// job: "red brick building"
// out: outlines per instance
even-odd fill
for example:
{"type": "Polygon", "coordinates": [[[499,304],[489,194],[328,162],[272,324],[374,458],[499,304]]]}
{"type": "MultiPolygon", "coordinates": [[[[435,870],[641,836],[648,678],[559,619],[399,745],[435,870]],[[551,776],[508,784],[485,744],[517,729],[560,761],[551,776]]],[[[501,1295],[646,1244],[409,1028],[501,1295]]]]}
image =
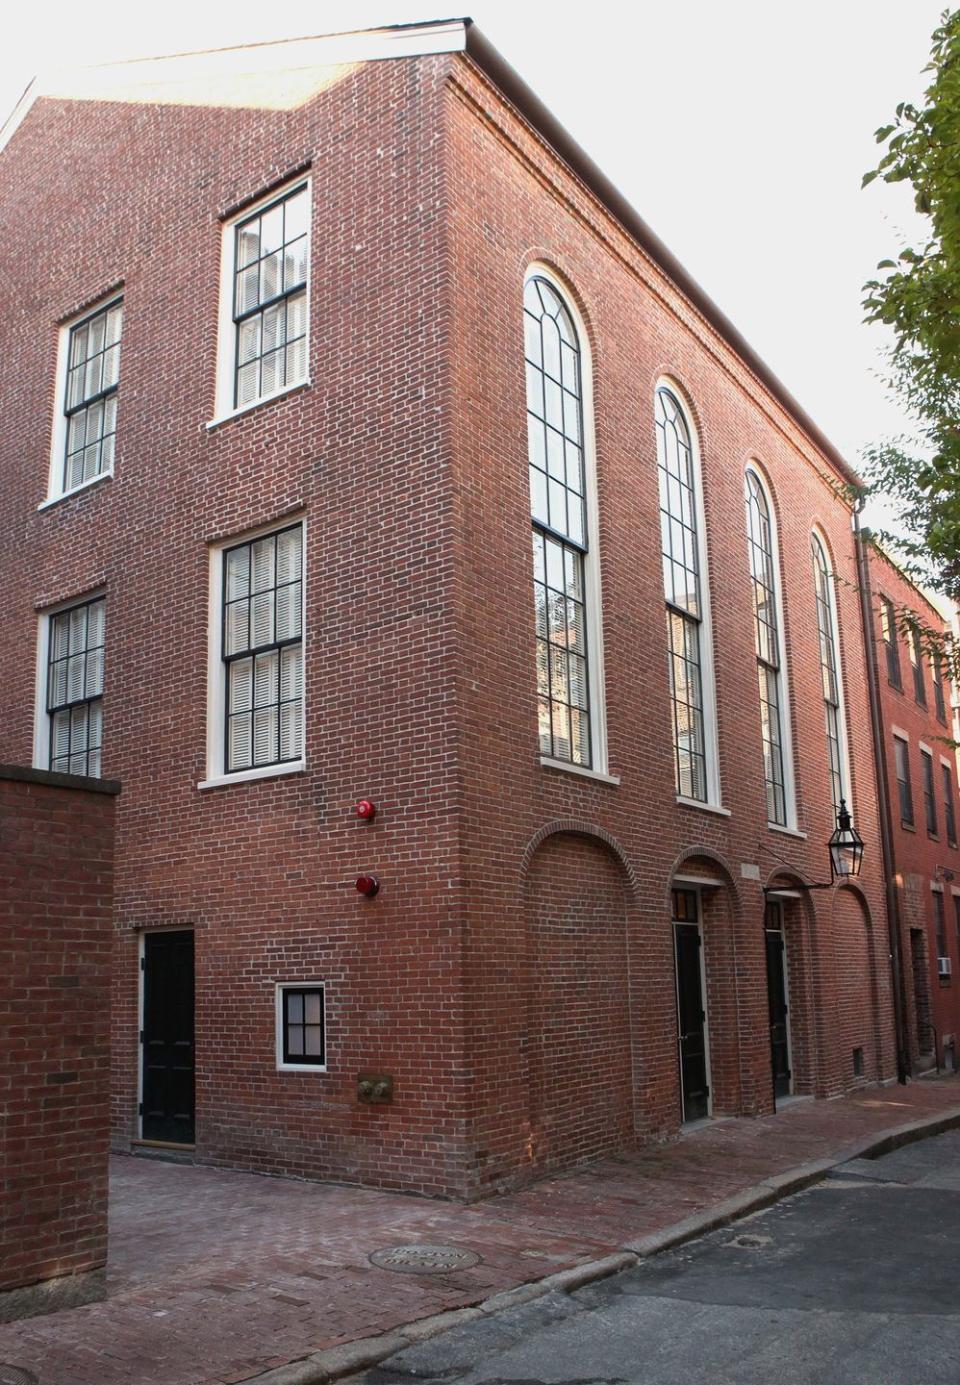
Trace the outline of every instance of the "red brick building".
{"type": "Polygon", "coordinates": [[[903,965],[904,1010],[909,1057],[914,1072],[939,1064],[954,1065],[960,1028],[960,855],[957,831],[957,764],[952,722],[953,688],[936,644],[949,634],[950,620],[891,562],[875,548],[871,555],[871,580],[888,781],[894,852],[893,869],[903,965]]]}
{"type": "Polygon", "coordinates": [[[0,755],[119,777],[113,1105],[115,1147],[172,1143],[207,1161],[471,1196],[720,1114],[753,1115],[792,1095],[827,1096],[893,1076],[894,1050],[881,854],[846,464],[736,331],[472,26],[456,22],[101,69],[35,88],[6,130],[2,269],[20,304],[4,325],[5,354],[17,386],[5,408],[2,571],[8,636],[0,656],[0,755]],[[866,845],[862,876],[829,889],[827,845],[844,798],[866,845]]]}
{"type": "Polygon", "coordinates": [[[0,1175],[0,1322],[103,1297],[107,1239],[107,1177],[109,1142],[111,951],[115,783],[0,764],[0,1107],[3,1117],[0,1175]]]}

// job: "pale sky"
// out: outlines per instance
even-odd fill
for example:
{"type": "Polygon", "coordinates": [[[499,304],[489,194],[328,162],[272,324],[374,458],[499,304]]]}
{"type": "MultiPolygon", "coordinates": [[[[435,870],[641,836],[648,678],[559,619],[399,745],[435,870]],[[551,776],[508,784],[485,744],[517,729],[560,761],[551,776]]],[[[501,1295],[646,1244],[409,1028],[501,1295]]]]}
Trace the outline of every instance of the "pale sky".
{"type": "Polygon", "coordinates": [[[917,98],[942,0],[705,0],[524,4],[515,0],[480,0],[458,11],[456,2],[378,0],[269,4],[262,0],[169,0],[150,6],[107,0],[92,6],[57,1],[8,8],[0,64],[0,106],[5,117],[35,72],[48,68],[468,14],[617,185],[855,466],[862,446],[905,426],[877,380],[879,333],[862,325],[861,286],[877,264],[918,231],[905,189],[876,185],[861,193],[860,176],[877,161],[872,131],[889,119],[899,100],[917,98]]]}

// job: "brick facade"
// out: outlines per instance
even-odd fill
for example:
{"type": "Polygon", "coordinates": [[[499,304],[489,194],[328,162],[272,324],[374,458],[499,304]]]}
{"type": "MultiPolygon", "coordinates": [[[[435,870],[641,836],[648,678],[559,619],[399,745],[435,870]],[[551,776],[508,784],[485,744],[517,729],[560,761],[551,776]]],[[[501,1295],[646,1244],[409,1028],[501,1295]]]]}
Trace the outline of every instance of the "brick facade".
{"type": "Polygon", "coordinates": [[[103,769],[126,785],[118,818],[113,1117],[116,1149],[138,1138],[138,954],[145,929],[193,928],[196,941],[196,1157],[205,1161],[469,1197],[636,1142],[672,1135],[681,1121],[670,885],[689,880],[701,899],[712,1112],[745,1116],[773,1109],[762,886],[780,888],[788,971],[793,1092],[826,1097],[893,1074],[891,1002],[875,788],[846,468],[734,337],[571,168],[501,89],[480,49],[331,68],[307,100],[216,100],[216,95],[36,101],[7,147],[5,271],[21,286],[23,312],[4,328],[19,387],[6,412],[8,465],[0,521],[24,540],[2,558],[8,634],[0,659],[0,754],[24,759],[32,750],[37,610],[101,589],[107,596],[103,769]],[[592,368],[609,776],[592,778],[539,763],[522,346],[523,275],[535,263],[557,275],[583,320],[592,368]],[[206,773],[209,546],[297,514],[306,521],[306,767],[303,772],[199,790],[206,773]],[[307,166],[313,179],[310,384],[212,428],[221,218],[307,166]],[[678,802],[674,786],[654,437],[653,390],[666,377],[686,403],[699,442],[715,661],[721,812],[678,802]],[[126,305],[115,475],[44,510],[57,323],[120,283],[126,305]],[[748,462],[764,474],[776,516],[797,810],[795,831],[771,830],[767,821],[743,487],[748,462]],[[810,533],[820,530],[833,563],[853,815],[867,847],[862,879],[845,889],[802,892],[796,885],[825,879],[831,807],[810,533]],[[328,1072],[280,1072],[275,1057],[275,986],[317,979],[327,984],[328,1072]],[[357,1102],[359,1072],[393,1075],[392,1104],[357,1102]],[[380,876],[380,895],[364,901],[352,886],[362,870],[380,876]],[[362,795],[377,802],[377,819],[363,825],[350,810],[362,795]],[[72,151],[53,186],[47,172],[51,148],[72,151]],[[42,258],[27,252],[39,224],[48,228],[42,258]]]}
{"type": "Polygon", "coordinates": [[[904,1003],[909,1057],[915,1072],[935,1063],[953,1063],[960,1036],[960,851],[957,846],[958,802],[957,763],[952,721],[954,691],[946,667],[942,671],[942,716],[935,693],[934,660],[928,637],[944,636],[950,622],[882,553],[875,551],[871,559],[871,577],[891,815],[900,916],[904,1003]],[[899,799],[895,740],[905,744],[912,804],[912,821],[904,820],[899,799]],[[915,680],[908,630],[913,620],[921,631],[919,686],[915,680]],[[923,753],[929,755],[933,770],[933,803],[928,824],[923,765],[923,753]],[[943,935],[937,943],[937,895],[943,904],[943,935]],[[954,830],[949,832],[947,781],[952,795],[954,830]],[[937,958],[947,958],[950,973],[941,976],[937,958]],[[890,602],[885,620],[880,619],[882,603],[890,602]],[[886,654],[893,639],[895,654],[886,654]]]}
{"type": "Polygon", "coordinates": [[[3,1115],[2,1174],[0,1198],[0,1320],[103,1295],[97,1272],[105,1265],[107,1242],[107,1159],[109,1142],[110,1020],[114,814],[115,784],[0,765],[0,1032],[3,1036],[0,1093],[3,1115]]]}

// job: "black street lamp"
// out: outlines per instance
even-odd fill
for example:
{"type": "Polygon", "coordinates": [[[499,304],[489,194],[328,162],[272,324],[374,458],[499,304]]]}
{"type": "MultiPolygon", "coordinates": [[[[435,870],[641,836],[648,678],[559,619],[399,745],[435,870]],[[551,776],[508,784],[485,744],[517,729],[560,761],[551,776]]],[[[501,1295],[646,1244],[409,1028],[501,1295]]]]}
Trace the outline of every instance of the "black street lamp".
{"type": "Polygon", "coordinates": [[[832,880],[849,878],[859,876],[861,867],[864,847],[862,839],[852,824],[850,814],[846,806],[845,800],[841,799],[837,817],[837,826],[830,838],[828,844],[830,855],[832,880]]]}
{"type": "MultiPolygon", "coordinates": [[[[806,891],[830,888],[839,880],[854,878],[860,874],[864,847],[862,839],[854,827],[844,799],[841,799],[836,815],[837,825],[827,844],[830,857],[831,877],[829,881],[809,883],[799,882],[791,883],[789,889],[795,891],[806,891]]],[[[764,895],[781,893],[786,888],[782,885],[764,886],[764,895]]]]}

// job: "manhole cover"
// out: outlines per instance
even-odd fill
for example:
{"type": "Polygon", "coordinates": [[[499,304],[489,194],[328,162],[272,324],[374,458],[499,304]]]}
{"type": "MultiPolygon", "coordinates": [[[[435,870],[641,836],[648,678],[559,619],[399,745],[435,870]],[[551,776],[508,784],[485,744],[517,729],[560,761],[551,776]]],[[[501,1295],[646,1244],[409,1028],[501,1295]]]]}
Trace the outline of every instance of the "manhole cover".
{"type": "Polygon", "coordinates": [[[38,1376],[24,1368],[8,1363],[0,1362],[0,1385],[38,1385],[38,1376]]]}
{"type": "Polygon", "coordinates": [[[748,1234],[742,1234],[725,1243],[729,1247],[752,1249],[758,1249],[766,1246],[772,1244],[772,1237],[748,1234]]]}
{"type": "Polygon", "coordinates": [[[421,1244],[393,1247],[376,1251],[369,1256],[370,1262],[378,1267],[402,1273],[438,1274],[472,1267],[480,1261],[480,1255],[449,1246],[421,1244]]]}

